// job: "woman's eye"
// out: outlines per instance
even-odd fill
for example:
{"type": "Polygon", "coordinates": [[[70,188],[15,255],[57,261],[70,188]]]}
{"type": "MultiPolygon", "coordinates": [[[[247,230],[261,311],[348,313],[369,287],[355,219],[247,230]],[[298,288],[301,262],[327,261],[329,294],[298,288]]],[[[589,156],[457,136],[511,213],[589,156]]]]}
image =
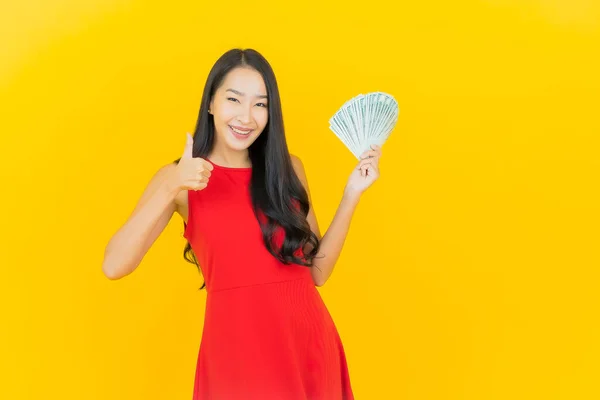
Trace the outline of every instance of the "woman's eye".
{"type": "Polygon", "coordinates": [[[228,99],[227,97],[227,100],[234,101],[239,101],[235,98],[233,98],[229,97],[228,99]]]}
{"type": "Polygon", "coordinates": [[[263,103],[259,103],[256,105],[259,105],[261,107],[267,107],[267,104],[263,103]]]}

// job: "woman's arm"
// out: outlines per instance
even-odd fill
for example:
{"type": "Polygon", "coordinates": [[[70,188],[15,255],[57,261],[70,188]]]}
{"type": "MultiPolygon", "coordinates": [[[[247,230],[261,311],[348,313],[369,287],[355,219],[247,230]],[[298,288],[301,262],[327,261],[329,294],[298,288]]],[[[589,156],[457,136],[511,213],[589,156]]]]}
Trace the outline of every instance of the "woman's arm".
{"type": "Polygon", "coordinates": [[[139,265],[149,249],[165,228],[177,209],[176,196],[184,190],[202,190],[207,186],[213,167],[209,162],[199,157],[193,157],[193,138],[188,132],[186,143],[183,154],[177,164],[173,163],[166,165],[158,170],[150,181],[131,215],[126,222],[113,236],[106,247],[102,269],[105,275],[110,279],[119,279],[133,272],[139,265]]]}
{"type": "Polygon", "coordinates": [[[360,195],[348,193],[344,193],[333,219],[321,241],[319,255],[315,258],[314,267],[310,270],[316,286],[323,286],[331,275],[335,265],[340,255],[349,231],[352,217],[360,199],[360,195]]]}
{"type": "Polygon", "coordinates": [[[330,277],[341,252],[349,230],[352,217],[364,191],[372,185],[379,177],[379,170],[378,166],[381,153],[381,146],[372,145],[372,150],[368,150],[361,154],[359,164],[352,172],[345,187],[343,196],[332,221],[324,236],[321,238],[310,196],[309,188],[303,164],[298,157],[292,155],[292,162],[297,175],[303,184],[309,196],[310,207],[307,219],[312,230],[321,240],[319,253],[314,260],[314,267],[310,269],[315,286],[322,286],[330,277]]]}
{"type": "Polygon", "coordinates": [[[138,266],[149,249],[166,227],[176,209],[175,199],[179,190],[170,183],[169,178],[176,166],[172,163],[159,169],[151,179],[128,220],[123,225],[112,237],[106,246],[102,268],[103,273],[110,279],[114,280],[119,279],[133,272],[138,266]]]}
{"type": "Polygon", "coordinates": [[[312,203],[309,187],[303,164],[298,157],[292,155],[292,162],[296,173],[303,184],[308,194],[310,207],[307,219],[312,230],[320,240],[320,252],[314,260],[314,267],[311,268],[311,272],[315,286],[323,286],[324,284],[331,275],[335,265],[340,255],[348,233],[352,217],[361,196],[355,192],[347,191],[344,194],[333,219],[323,238],[321,235],[312,203]]]}

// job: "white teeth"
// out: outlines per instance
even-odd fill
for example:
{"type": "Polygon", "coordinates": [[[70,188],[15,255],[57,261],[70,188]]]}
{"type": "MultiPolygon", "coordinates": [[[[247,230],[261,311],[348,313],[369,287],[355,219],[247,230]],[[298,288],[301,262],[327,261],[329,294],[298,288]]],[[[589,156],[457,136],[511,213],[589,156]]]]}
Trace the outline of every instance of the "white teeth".
{"type": "Polygon", "coordinates": [[[236,133],[243,135],[247,135],[251,132],[249,131],[242,131],[235,129],[236,128],[230,126],[231,129],[236,133]]]}

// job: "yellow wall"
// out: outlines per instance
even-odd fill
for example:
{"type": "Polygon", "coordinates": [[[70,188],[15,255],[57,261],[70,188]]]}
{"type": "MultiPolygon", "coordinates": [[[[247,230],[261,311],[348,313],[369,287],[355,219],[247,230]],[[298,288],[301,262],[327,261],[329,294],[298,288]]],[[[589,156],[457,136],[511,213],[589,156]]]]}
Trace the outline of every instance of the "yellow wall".
{"type": "Polygon", "coordinates": [[[396,95],[402,115],[381,159],[381,179],[367,192],[354,218],[350,236],[333,277],[321,291],[343,337],[357,399],[599,399],[599,211],[600,5],[592,0],[519,0],[337,3],[317,2],[204,2],[28,0],[4,2],[0,14],[0,44],[2,224],[0,293],[2,306],[0,399],[190,399],[206,293],[195,290],[203,283],[193,266],[183,261],[182,221],[174,219],[134,274],[116,283],[103,278],[101,264],[105,243],[127,217],[153,171],[181,154],[187,130],[193,130],[205,77],[220,53],[237,46],[257,48],[271,61],[280,83],[290,150],[304,159],[320,224],[325,230],[334,214],[345,181],[356,161],[328,129],[328,119],[343,102],[359,93],[382,90],[396,95]]]}

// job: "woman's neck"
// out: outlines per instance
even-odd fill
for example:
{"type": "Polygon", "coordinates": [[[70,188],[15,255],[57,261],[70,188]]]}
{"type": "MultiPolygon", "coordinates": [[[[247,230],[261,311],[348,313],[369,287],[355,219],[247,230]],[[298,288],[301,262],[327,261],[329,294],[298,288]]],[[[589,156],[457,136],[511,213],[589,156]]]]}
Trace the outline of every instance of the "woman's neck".
{"type": "Polygon", "coordinates": [[[249,153],[247,149],[242,151],[231,150],[225,149],[220,149],[215,147],[208,156],[209,159],[216,164],[226,167],[235,168],[243,168],[252,167],[251,162],[249,158],[249,153]]]}

